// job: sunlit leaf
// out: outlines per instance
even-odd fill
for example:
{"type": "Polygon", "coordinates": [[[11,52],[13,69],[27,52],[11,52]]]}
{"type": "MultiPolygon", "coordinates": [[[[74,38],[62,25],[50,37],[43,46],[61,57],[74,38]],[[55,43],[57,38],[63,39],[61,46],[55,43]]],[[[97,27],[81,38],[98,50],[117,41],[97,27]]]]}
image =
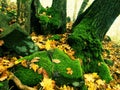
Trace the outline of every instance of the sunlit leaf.
{"type": "Polygon", "coordinates": [[[56,90],[54,89],[55,85],[55,81],[51,79],[47,78],[43,78],[42,82],[40,82],[40,84],[43,88],[43,90],[56,90]]]}
{"type": "Polygon", "coordinates": [[[27,60],[23,60],[21,63],[22,66],[24,67],[28,67],[27,60]]]}
{"type": "Polygon", "coordinates": [[[39,62],[40,58],[41,57],[36,57],[32,59],[31,62],[32,63],[39,62]]]}
{"type": "Polygon", "coordinates": [[[53,62],[57,64],[61,62],[59,59],[52,59],[52,63],[53,62]]]}
{"type": "Polygon", "coordinates": [[[5,71],[1,73],[3,74],[0,75],[0,81],[5,81],[3,80],[7,79],[8,75],[8,73],[9,72],[5,71]]]}
{"type": "Polygon", "coordinates": [[[30,69],[33,69],[35,73],[39,67],[37,64],[31,63],[30,65],[30,69]]]}
{"type": "Polygon", "coordinates": [[[67,74],[73,75],[71,74],[73,74],[73,70],[70,68],[66,68],[67,72],[67,74]]]}

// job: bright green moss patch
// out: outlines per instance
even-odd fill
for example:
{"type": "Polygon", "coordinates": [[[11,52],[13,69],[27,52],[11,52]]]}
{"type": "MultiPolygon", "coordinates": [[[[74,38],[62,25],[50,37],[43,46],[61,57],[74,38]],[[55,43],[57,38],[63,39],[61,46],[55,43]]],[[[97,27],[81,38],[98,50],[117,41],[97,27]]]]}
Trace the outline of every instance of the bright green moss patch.
{"type": "MultiPolygon", "coordinates": [[[[57,82],[55,83],[62,84],[70,84],[75,81],[79,81],[82,77],[82,70],[80,64],[78,60],[74,60],[74,61],[70,59],[68,55],[67,55],[62,51],[58,49],[52,49],[54,50],[47,51],[43,51],[37,52],[29,56],[24,57],[20,59],[19,60],[19,61],[24,60],[29,60],[29,61],[36,57],[40,57],[39,62],[35,63],[38,64],[40,68],[41,67],[45,69],[48,74],[50,78],[52,78],[57,82]],[[67,70],[67,68],[70,68],[72,72],[72,73],[69,74],[67,70]],[[55,60],[56,59],[60,61],[61,62],[57,63],[53,62],[53,60],[55,60]]],[[[24,67],[20,65],[15,67],[15,74],[24,84],[32,86],[37,84],[38,83],[42,80],[42,75],[37,74],[39,73],[33,71],[28,68],[26,68],[24,67]]]]}
{"type": "Polygon", "coordinates": [[[71,60],[69,56],[64,53],[65,52],[58,50],[60,49],[55,49],[52,56],[53,59],[57,59],[61,61],[60,62],[59,64],[55,63],[53,63],[54,67],[54,72],[57,73],[57,76],[54,76],[54,77],[59,83],[64,82],[70,83],[75,81],[79,81],[79,80],[82,76],[82,69],[80,65],[80,62],[77,60],[71,60]],[[70,68],[72,71],[72,73],[70,74],[67,73],[67,68],[70,68]]]}
{"type": "Polygon", "coordinates": [[[108,66],[103,62],[102,62],[99,64],[97,70],[98,68],[98,73],[102,79],[106,81],[108,83],[113,79],[110,74],[110,72],[108,66]]]}

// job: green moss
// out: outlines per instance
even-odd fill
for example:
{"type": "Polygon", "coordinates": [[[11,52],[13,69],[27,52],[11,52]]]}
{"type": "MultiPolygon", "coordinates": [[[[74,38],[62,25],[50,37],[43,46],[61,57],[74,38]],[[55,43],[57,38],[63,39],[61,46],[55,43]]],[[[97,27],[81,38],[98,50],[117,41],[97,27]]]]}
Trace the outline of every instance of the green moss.
{"type": "Polygon", "coordinates": [[[55,40],[59,41],[61,38],[61,36],[57,34],[53,35],[50,39],[49,37],[50,40],[55,40]]]}
{"type": "MultiPolygon", "coordinates": [[[[42,75],[41,75],[36,72],[35,72],[32,70],[28,68],[23,67],[20,65],[16,67],[15,68],[15,75],[21,80],[23,84],[31,86],[33,86],[39,83],[42,79],[42,75]]],[[[37,52],[29,56],[24,57],[20,59],[19,60],[19,61],[24,60],[28,60],[29,61],[36,57],[40,57],[40,61],[37,63],[35,64],[38,64],[40,68],[41,67],[42,67],[46,70],[50,77],[51,77],[52,67],[51,60],[50,62],[48,55],[47,57],[47,52],[45,51],[41,51],[43,52],[37,52]]]]}
{"type": "Polygon", "coordinates": [[[107,65],[113,66],[114,62],[113,60],[105,59],[104,60],[107,65]]]}
{"type": "MultiPolygon", "coordinates": [[[[58,49],[52,49],[54,50],[47,51],[43,51],[37,52],[29,56],[24,57],[20,59],[19,60],[19,61],[26,60],[31,60],[36,57],[40,57],[40,58],[39,62],[35,63],[39,65],[39,67],[43,67],[47,72],[50,78],[54,78],[52,79],[56,80],[56,83],[61,84],[69,84],[75,81],[79,81],[82,77],[82,70],[80,64],[78,60],[74,60],[74,61],[70,59],[68,55],[67,55],[62,51],[58,49]],[[65,69],[70,68],[72,68],[70,69],[74,72],[71,74],[67,74],[67,70],[65,69]],[[60,60],[60,63],[56,63],[52,62],[53,59],[57,59],[60,60]]],[[[15,74],[24,84],[32,86],[40,82],[42,78],[42,76],[37,74],[38,73],[32,72],[34,71],[27,68],[25,68],[20,65],[15,67],[15,74]]]]}
{"type": "Polygon", "coordinates": [[[41,79],[42,81],[42,75],[40,75],[36,73],[32,70],[21,66],[17,66],[14,74],[20,79],[23,84],[31,86],[34,86],[40,82],[41,79]]]}
{"type": "Polygon", "coordinates": [[[109,68],[104,62],[101,62],[100,65],[99,64],[97,69],[99,70],[97,70],[100,77],[108,83],[113,79],[111,76],[109,68]]]}
{"type": "Polygon", "coordinates": [[[66,81],[64,82],[70,83],[74,81],[79,81],[80,78],[82,78],[82,70],[80,64],[81,63],[77,60],[71,60],[69,56],[64,53],[65,52],[58,50],[60,49],[55,49],[55,50],[52,57],[53,59],[57,59],[61,61],[60,62],[59,64],[53,63],[54,65],[54,72],[57,72],[59,76],[62,76],[60,77],[54,78],[58,81],[56,82],[61,82],[66,81]],[[67,74],[67,70],[66,69],[68,68],[72,68],[70,69],[74,72],[71,74],[67,74]],[[61,79],[61,77],[63,78],[65,79],[61,79]]]}

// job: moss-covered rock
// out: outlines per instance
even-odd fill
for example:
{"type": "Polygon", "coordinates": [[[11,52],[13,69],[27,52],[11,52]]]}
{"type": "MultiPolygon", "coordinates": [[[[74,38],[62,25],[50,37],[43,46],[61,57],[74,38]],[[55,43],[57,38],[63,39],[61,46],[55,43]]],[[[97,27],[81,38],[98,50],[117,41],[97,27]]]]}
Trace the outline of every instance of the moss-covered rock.
{"type": "Polygon", "coordinates": [[[5,41],[3,42],[5,43],[4,46],[8,48],[9,48],[14,51],[18,54],[23,56],[28,55],[34,52],[38,51],[38,48],[34,43],[29,35],[23,30],[21,28],[18,24],[12,24],[14,25],[4,27],[3,30],[4,28],[3,32],[0,33],[0,39],[5,41]]]}
{"type": "MultiPolygon", "coordinates": [[[[47,72],[50,78],[53,78],[56,82],[58,84],[70,84],[75,81],[79,81],[82,77],[82,70],[80,64],[78,60],[74,60],[74,61],[70,59],[68,55],[67,55],[62,51],[58,49],[52,49],[54,50],[47,51],[43,51],[37,52],[29,56],[24,57],[20,59],[19,60],[19,61],[24,60],[31,60],[36,57],[40,57],[40,58],[39,62],[35,63],[39,65],[39,67],[43,67],[47,72]],[[67,72],[67,68],[70,68],[72,70],[72,74],[68,74],[67,72]],[[56,59],[60,61],[60,63],[56,63],[51,60],[55,60],[56,59]]],[[[42,79],[42,75],[37,74],[37,72],[33,72],[35,71],[29,69],[29,68],[22,67],[21,65],[15,67],[15,74],[22,82],[24,84],[28,85],[33,86],[40,82],[42,79]]]]}

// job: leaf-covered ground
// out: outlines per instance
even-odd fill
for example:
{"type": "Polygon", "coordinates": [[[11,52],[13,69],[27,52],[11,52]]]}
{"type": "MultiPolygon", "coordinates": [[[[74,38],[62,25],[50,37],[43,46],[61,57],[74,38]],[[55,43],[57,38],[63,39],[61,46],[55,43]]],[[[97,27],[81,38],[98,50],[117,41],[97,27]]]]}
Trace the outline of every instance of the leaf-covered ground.
{"type": "MultiPolygon", "coordinates": [[[[120,46],[111,41],[109,37],[106,37],[104,41],[103,42],[103,57],[108,64],[111,72],[112,77],[113,75],[113,80],[108,84],[105,83],[105,81],[101,80],[97,73],[90,73],[84,74],[84,77],[85,83],[88,87],[88,90],[120,90],[120,46]]],[[[67,41],[67,37],[69,34],[69,30],[68,32],[64,34],[52,35],[35,35],[34,31],[31,35],[32,38],[34,42],[38,45],[41,50],[48,50],[54,48],[58,48],[62,50],[68,54],[73,60],[75,59],[74,54],[75,53],[73,49],[67,44],[66,39],[67,41]]],[[[5,55],[7,56],[1,57],[0,58],[0,81],[2,81],[11,78],[12,75],[14,75],[10,73],[8,69],[9,68],[14,67],[12,66],[19,64],[15,62],[17,61],[17,59],[16,57],[12,57],[15,55],[11,55],[9,52],[5,52],[5,55]]],[[[41,83],[40,81],[41,86],[46,90],[50,90],[51,87],[51,90],[57,90],[53,88],[55,87],[59,90],[74,90],[74,87],[66,86],[66,85],[59,87],[55,85],[55,81],[50,79],[51,78],[46,78],[47,72],[41,69],[40,71],[45,77],[41,83]]],[[[34,65],[29,68],[32,68],[35,72],[37,68],[36,65],[34,65]]],[[[0,42],[0,46],[2,46],[4,43],[5,42],[1,40],[0,42]]],[[[22,62],[20,63],[24,66],[26,66],[26,62],[22,62]]],[[[59,63],[59,61],[57,60],[53,61],[56,63],[59,63]]],[[[68,70],[68,73],[71,73],[71,70],[68,70]]],[[[18,79],[17,84],[19,81],[18,79]]],[[[37,90],[36,88],[35,90],[37,90]]]]}
{"type": "MultiPolygon", "coordinates": [[[[118,45],[111,41],[109,37],[105,37],[105,38],[103,42],[103,57],[108,64],[111,72],[112,77],[113,75],[113,80],[108,84],[105,83],[105,81],[101,80],[97,73],[88,73],[84,74],[84,77],[85,83],[88,87],[88,90],[120,90],[120,45],[118,45]]],[[[72,23],[68,23],[67,26],[67,32],[63,34],[51,35],[37,35],[33,32],[31,35],[32,38],[34,42],[38,45],[41,50],[49,50],[53,48],[58,48],[62,50],[67,54],[69,55],[72,60],[76,59],[74,56],[75,51],[68,45],[66,41],[68,36],[70,33],[72,23]]],[[[15,56],[17,55],[11,54],[12,53],[6,51],[5,53],[4,51],[4,57],[0,57],[0,81],[3,81],[7,79],[11,79],[16,82],[17,85],[22,88],[27,88],[27,90],[41,90],[41,88],[37,89],[39,87],[37,86],[33,87],[29,87],[25,85],[22,84],[17,77],[13,76],[15,75],[9,71],[9,67],[10,68],[14,66],[19,64],[18,63],[22,64],[25,68],[27,66],[27,62],[25,61],[21,62],[17,62],[17,59],[20,58],[15,56]]],[[[60,87],[58,87],[55,83],[55,81],[51,79],[47,76],[47,72],[44,69],[40,68],[39,71],[39,73],[42,73],[44,77],[44,78],[40,83],[40,84],[44,90],[74,90],[74,87],[72,87],[64,85],[60,87]],[[54,89],[55,88],[57,89],[54,89]]],[[[37,62],[37,59],[33,59],[31,63],[30,69],[33,69],[35,72],[37,68],[38,70],[38,66],[33,62],[37,62]]],[[[67,70],[67,73],[72,74],[72,71],[69,67],[67,70]]],[[[0,40],[0,45],[1,47],[4,43],[4,41],[2,40],[0,40]]],[[[55,63],[59,63],[59,60],[54,60],[55,63]]],[[[11,88],[15,86],[10,86],[11,90],[13,89],[11,88]]],[[[0,32],[2,32],[2,30],[0,27],[0,32]]],[[[7,8],[8,10],[11,8],[7,8]]],[[[0,85],[1,86],[2,86],[1,82],[0,85]]],[[[77,85],[77,83],[74,84],[77,85]]]]}

